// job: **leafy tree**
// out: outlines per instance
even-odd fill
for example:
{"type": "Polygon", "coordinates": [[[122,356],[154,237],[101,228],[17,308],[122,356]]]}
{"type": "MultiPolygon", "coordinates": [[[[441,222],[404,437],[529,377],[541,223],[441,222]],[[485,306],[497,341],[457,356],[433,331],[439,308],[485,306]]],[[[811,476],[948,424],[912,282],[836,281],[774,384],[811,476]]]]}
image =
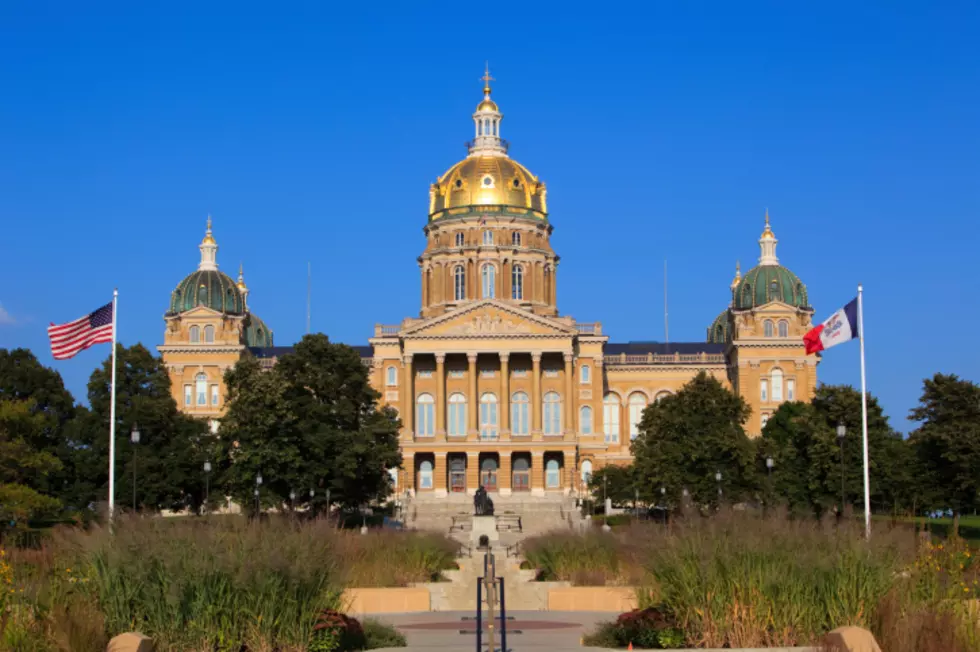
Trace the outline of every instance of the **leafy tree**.
{"type": "MultiPolygon", "coordinates": [[[[116,420],[116,501],[120,506],[132,505],[134,463],[136,467],[136,500],[138,508],[171,509],[196,508],[202,502],[204,490],[203,462],[214,454],[214,440],[205,422],[180,413],[172,396],[169,376],[160,359],[140,344],[127,348],[117,344],[116,420]],[[134,425],[138,426],[141,441],[135,447],[130,442],[130,434],[134,425]]],[[[82,444],[78,465],[80,475],[78,494],[93,502],[105,500],[108,483],[108,463],[111,379],[111,356],[91,376],[87,387],[91,409],[80,414],[77,436],[82,444]]]]}
{"type": "Polygon", "coordinates": [[[911,435],[910,440],[922,474],[925,497],[933,508],[952,508],[956,518],[954,529],[958,527],[958,517],[964,511],[978,508],[980,486],[980,391],[980,386],[973,382],[961,379],[955,375],[937,374],[932,378],[925,380],[919,406],[910,411],[910,419],[921,424],[911,435]]]}
{"type": "Polygon", "coordinates": [[[309,501],[308,489],[315,486],[321,499],[324,489],[330,488],[332,500],[351,508],[387,496],[391,486],[387,469],[401,466],[397,435],[400,424],[393,409],[377,407],[380,394],[372,388],[359,354],[349,346],[333,343],[323,334],[305,336],[292,353],[283,356],[272,371],[262,372],[255,360],[243,360],[225,375],[230,398],[221,433],[232,463],[224,477],[226,489],[245,504],[252,505],[256,474],[263,475],[262,501],[277,504],[286,503],[290,491],[297,491],[297,502],[309,501]]]}
{"type": "Polygon", "coordinates": [[[0,405],[0,522],[5,527],[12,522],[17,526],[26,526],[31,519],[54,516],[62,505],[57,499],[43,494],[34,487],[39,480],[61,470],[62,464],[52,453],[37,448],[36,442],[43,437],[43,432],[47,425],[47,420],[31,401],[1,400],[0,405]]]}
{"type": "Polygon", "coordinates": [[[751,411],[744,399],[722,386],[718,380],[702,371],[678,392],[648,406],[639,425],[640,435],[631,443],[641,498],[650,501],[659,499],[659,487],[664,487],[673,500],[678,501],[685,488],[697,503],[712,504],[719,500],[718,488],[722,488],[724,499],[734,501],[746,498],[755,491],[754,447],[744,432],[743,425],[751,411]],[[715,478],[717,471],[723,475],[720,484],[715,478]]]}
{"type": "Polygon", "coordinates": [[[634,466],[622,466],[611,464],[598,469],[593,472],[589,479],[588,487],[593,498],[597,503],[603,501],[607,496],[615,506],[631,503],[634,499],[637,486],[634,466]]]}

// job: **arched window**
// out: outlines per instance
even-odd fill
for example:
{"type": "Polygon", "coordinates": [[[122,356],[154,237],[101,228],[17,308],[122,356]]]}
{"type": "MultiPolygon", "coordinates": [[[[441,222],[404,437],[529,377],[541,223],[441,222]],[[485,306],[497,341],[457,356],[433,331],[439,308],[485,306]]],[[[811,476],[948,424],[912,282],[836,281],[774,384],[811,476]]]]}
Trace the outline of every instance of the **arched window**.
{"type": "Polygon", "coordinates": [[[620,427],[619,423],[620,415],[620,400],[617,394],[611,393],[607,393],[603,400],[603,427],[606,443],[615,443],[619,441],[619,435],[620,427]]]}
{"type": "Polygon", "coordinates": [[[664,390],[665,391],[658,392],[654,398],[654,402],[659,402],[672,394],[668,391],[664,390]]]}
{"type": "Polygon", "coordinates": [[[743,287],[743,292],[742,290],[743,298],[743,302],[746,306],[755,304],[754,303],[752,295],[752,291],[751,284],[746,283],[743,287]]]}
{"type": "Polygon", "coordinates": [[[428,437],[434,436],[435,427],[434,424],[434,410],[435,404],[433,396],[427,393],[418,395],[417,402],[416,429],[417,436],[428,437]]]}
{"type": "Polygon", "coordinates": [[[465,268],[461,265],[457,265],[454,269],[454,300],[459,301],[464,300],[466,295],[465,278],[465,268]]]}
{"type": "Polygon", "coordinates": [[[772,401],[777,402],[782,402],[783,398],[783,374],[781,370],[776,368],[771,371],[771,391],[772,401]]]}
{"type": "Polygon", "coordinates": [[[448,434],[451,436],[466,436],[466,400],[463,394],[459,393],[453,393],[449,398],[448,434]]]}
{"type": "Polygon", "coordinates": [[[461,232],[455,234],[455,245],[458,247],[462,247],[464,244],[464,234],[461,232]]]}
{"type": "Polygon", "coordinates": [[[590,384],[591,380],[591,369],[589,365],[582,365],[580,369],[580,384],[590,384]]]}
{"type": "Polygon", "coordinates": [[[786,379],[786,395],[788,401],[795,401],[795,380],[791,379],[786,379]]]}
{"type": "Polygon", "coordinates": [[[591,435],[593,427],[592,422],[592,408],[588,406],[583,406],[580,410],[579,425],[580,433],[583,435],[591,435]]]}
{"type": "Polygon", "coordinates": [[[555,392],[547,392],[543,398],[543,411],[542,416],[543,434],[548,435],[561,435],[561,402],[560,395],[555,392]]]}
{"type": "Polygon", "coordinates": [[[520,246],[521,244],[521,233],[516,231],[512,233],[512,244],[515,246],[520,246]]]}
{"type": "Polygon", "coordinates": [[[529,404],[528,395],[524,392],[515,392],[512,396],[511,410],[512,420],[512,429],[514,435],[529,435],[529,404]]]}
{"type": "Polygon", "coordinates": [[[768,402],[768,383],[767,379],[763,378],[760,382],[760,402],[768,402]]]}
{"type": "Polygon", "coordinates": [[[523,267],[520,265],[514,265],[512,269],[512,300],[523,300],[523,267]]]}
{"type": "Polygon", "coordinates": [[[204,327],[204,343],[214,343],[215,330],[213,325],[208,325],[204,327]]]}
{"type": "Polygon", "coordinates": [[[588,485],[592,475],[592,464],[591,460],[584,460],[581,464],[580,470],[582,482],[584,486],[588,485]]]}
{"type": "Polygon", "coordinates": [[[195,379],[195,385],[196,383],[195,391],[197,398],[197,406],[205,406],[207,403],[207,376],[203,373],[199,373],[195,379]]]}
{"type": "Polygon", "coordinates": [[[424,460],[419,464],[418,481],[418,486],[420,490],[431,490],[433,487],[433,466],[432,462],[428,460],[424,460]]]}
{"type": "Polygon", "coordinates": [[[495,267],[490,264],[486,264],[481,268],[482,290],[482,298],[495,298],[495,267]]]}
{"type": "Polygon", "coordinates": [[[552,489],[561,487],[561,471],[559,461],[553,458],[547,461],[545,469],[546,471],[546,488],[552,489]]]}
{"type": "Polygon", "coordinates": [[[389,366],[386,370],[386,386],[397,386],[397,369],[393,366],[389,366]]]}
{"type": "Polygon", "coordinates": [[[493,245],[494,241],[493,231],[483,231],[483,245],[493,245]]]}
{"type": "Polygon", "coordinates": [[[200,327],[195,325],[190,327],[189,332],[190,343],[200,343],[200,327]]]}
{"type": "Polygon", "coordinates": [[[498,121],[493,119],[492,124],[493,134],[495,137],[498,133],[498,121]]]}
{"type": "Polygon", "coordinates": [[[764,323],[764,336],[768,338],[773,337],[774,331],[773,322],[767,319],[764,323]]]}
{"type": "Polygon", "coordinates": [[[483,122],[478,120],[477,124],[478,132],[478,136],[482,136],[483,134],[483,122]]]}
{"type": "Polygon", "coordinates": [[[770,281],[769,301],[781,300],[782,298],[779,283],[775,280],[770,281]]]}
{"type": "Polygon", "coordinates": [[[498,406],[497,397],[492,393],[487,392],[482,395],[480,401],[480,438],[483,440],[497,440],[498,436],[498,406]]]}
{"type": "Polygon", "coordinates": [[[784,320],[778,323],[778,333],[779,337],[784,338],[788,337],[788,323],[784,320]]]}
{"type": "Polygon", "coordinates": [[[630,395],[628,400],[629,410],[629,417],[630,439],[635,439],[639,433],[639,425],[642,418],[643,411],[647,404],[646,396],[639,392],[635,392],[630,395]]]}

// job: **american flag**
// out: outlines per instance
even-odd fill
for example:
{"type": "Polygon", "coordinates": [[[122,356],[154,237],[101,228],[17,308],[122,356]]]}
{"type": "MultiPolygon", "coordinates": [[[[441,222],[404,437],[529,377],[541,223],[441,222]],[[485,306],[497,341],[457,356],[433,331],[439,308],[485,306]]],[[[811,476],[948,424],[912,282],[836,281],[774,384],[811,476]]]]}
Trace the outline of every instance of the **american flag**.
{"type": "Polygon", "coordinates": [[[51,341],[52,356],[58,360],[71,358],[81,351],[97,343],[111,343],[113,339],[113,305],[111,302],[91,313],[68,323],[57,325],[52,323],[48,328],[48,334],[51,341]]]}

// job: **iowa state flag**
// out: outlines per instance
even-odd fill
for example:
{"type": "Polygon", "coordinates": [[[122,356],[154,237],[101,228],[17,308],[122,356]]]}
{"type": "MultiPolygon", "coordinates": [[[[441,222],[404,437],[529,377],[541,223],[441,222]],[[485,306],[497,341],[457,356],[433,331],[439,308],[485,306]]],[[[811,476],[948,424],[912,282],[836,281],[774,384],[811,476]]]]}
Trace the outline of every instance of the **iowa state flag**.
{"type": "Polygon", "coordinates": [[[815,353],[847,341],[859,337],[858,320],[858,300],[854,299],[843,308],[839,310],[820,325],[807,332],[803,338],[807,354],[815,353]]]}

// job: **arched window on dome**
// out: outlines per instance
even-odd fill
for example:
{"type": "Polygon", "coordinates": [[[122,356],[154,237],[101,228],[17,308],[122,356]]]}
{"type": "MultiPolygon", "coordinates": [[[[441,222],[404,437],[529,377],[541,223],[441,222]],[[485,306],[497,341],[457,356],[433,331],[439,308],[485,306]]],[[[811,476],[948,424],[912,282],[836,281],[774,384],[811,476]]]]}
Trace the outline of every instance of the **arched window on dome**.
{"type": "Polygon", "coordinates": [[[784,338],[788,337],[788,322],[784,320],[780,320],[778,324],[778,333],[779,337],[784,338]]]}
{"type": "Polygon", "coordinates": [[[215,330],[213,325],[207,325],[204,329],[204,343],[214,343],[215,330]]]}
{"type": "Polygon", "coordinates": [[[528,395],[524,392],[515,392],[511,398],[512,431],[514,435],[528,435],[529,431],[528,427],[529,421],[529,404],[528,395]]]}
{"type": "Polygon", "coordinates": [[[207,304],[208,295],[207,286],[204,284],[200,284],[198,291],[198,297],[199,303],[203,304],[207,304]]]}
{"type": "Polygon", "coordinates": [[[747,283],[743,286],[742,297],[743,307],[753,305],[751,284],[747,283]]]}
{"type": "Polygon", "coordinates": [[[780,290],[780,285],[775,279],[770,282],[769,293],[769,301],[782,301],[782,294],[780,290]]]}
{"type": "Polygon", "coordinates": [[[716,328],[716,343],[720,343],[725,341],[724,332],[723,326],[719,325],[716,328]]]}
{"type": "Polygon", "coordinates": [[[521,244],[521,233],[516,231],[512,233],[512,245],[516,246],[520,246],[521,244]]]}
{"type": "Polygon", "coordinates": [[[770,320],[764,320],[764,336],[768,338],[773,337],[774,333],[773,322],[770,320]]]}
{"type": "Polygon", "coordinates": [[[198,373],[195,379],[197,402],[197,406],[207,406],[207,376],[203,373],[198,373]]]}
{"type": "Polygon", "coordinates": [[[454,269],[454,300],[459,301],[464,300],[466,296],[465,279],[465,268],[461,265],[457,265],[454,269]]]}
{"type": "Polygon", "coordinates": [[[493,119],[492,124],[493,135],[496,136],[498,135],[498,121],[493,119]]]}
{"type": "Polygon", "coordinates": [[[416,435],[422,437],[429,437],[434,436],[434,399],[432,395],[424,392],[417,397],[417,412],[416,435]]]}
{"type": "Polygon", "coordinates": [[[522,265],[515,265],[512,269],[512,300],[523,300],[523,280],[524,274],[522,265]]]}
{"type": "Polygon", "coordinates": [[[455,246],[460,247],[464,246],[464,234],[461,232],[455,234],[455,246]]]}
{"type": "Polygon", "coordinates": [[[490,264],[486,264],[481,268],[482,288],[482,298],[495,298],[495,267],[490,264]]]}
{"type": "Polygon", "coordinates": [[[189,328],[189,339],[191,343],[200,343],[200,330],[199,326],[195,325],[189,328]]]}
{"type": "Polygon", "coordinates": [[[584,406],[580,408],[579,423],[579,430],[582,435],[591,435],[593,430],[592,419],[592,408],[589,406],[584,406]]]}

